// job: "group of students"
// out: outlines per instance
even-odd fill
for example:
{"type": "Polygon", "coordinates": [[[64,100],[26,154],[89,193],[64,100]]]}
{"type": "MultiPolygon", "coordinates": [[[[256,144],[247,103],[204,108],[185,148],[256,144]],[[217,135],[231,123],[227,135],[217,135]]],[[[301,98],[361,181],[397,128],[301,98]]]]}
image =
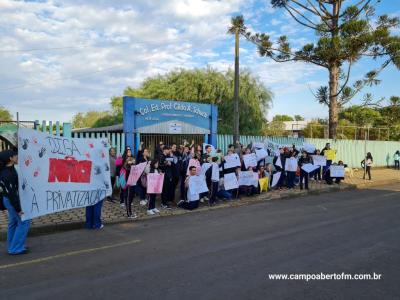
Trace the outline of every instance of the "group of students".
{"type": "MultiPolygon", "coordinates": [[[[110,160],[111,180],[113,185],[119,192],[119,204],[125,208],[127,217],[133,219],[137,218],[137,214],[132,208],[132,203],[137,194],[141,206],[147,206],[147,215],[153,215],[161,212],[155,205],[157,194],[150,194],[146,193],[147,183],[147,175],[151,173],[164,174],[160,209],[171,209],[174,204],[178,207],[191,210],[197,208],[201,202],[207,202],[211,206],[215,205],[218,200],[229,200],[244,195],[249,196],[260,193],[260,186],[248,185],[228,190],[225,189],[224,176],[233,172],[238,178],[240,172],[251,171],[258,174],[258,179],[268,177],[269,189],[292,189],[299,185],[300,189],[309,189],[309,181],[314,180],[318,182],[326,181],[327,184],[339,183],[344,178],[331,178],[329,165],[344,165],[342,161],[335,163],[331,160],[327,160],[326,166],[318,167],[309,174],[301,168],[305,165],[313,163],[312,155],[324,155],[325,151],[331,150],[329,142],[324,149],[309,153],[305,151],[299,151],[295,146],[279,148],[279,153],[272,153],[272,150],[267,150],[269,156],[275,156],[272,162],[267,163],[265,159],[259,160],[256,166],[246,167],[243,157],[254,152],[251,144],[246,147],[239,143],[229,145],[226,155],[223,155],[221,150],[215,149],[210,145],[195,145],[194,141],[179,146],[174,143],[169,146],[160,141],[155,150],[154,157],[150,157],[150,150],[141,143],[136,157],[130,147],[126,147],[122,155],[117,157],[115,148],[110,148],[110,160]],[[190,183],[191,177],[199,175],[199,169],[207,163],[207,171],[203,173],[208,191],[201,193],[191,192],[190,183]],[[147,163],[142,174],[134,185],[127,184],[131,168],[143,162],[147,163]],[[225,163],[227,156],[236,155],[240,160],[240,166],[227,168],[225,163]],[[296,171],[285,170],[285,163],[286,159],[295,159],[298,166],[296,171]],[[272,188],[273,176],[280,175],[278,183],[272,188]],[[179,200],[175,202],[177,191],[179,195],[179,200]],[[197,162],[194,166],[192,160],[197,162]]],[[[111,196],[108,201],[114,202],[115,198],[111,196]]]]}

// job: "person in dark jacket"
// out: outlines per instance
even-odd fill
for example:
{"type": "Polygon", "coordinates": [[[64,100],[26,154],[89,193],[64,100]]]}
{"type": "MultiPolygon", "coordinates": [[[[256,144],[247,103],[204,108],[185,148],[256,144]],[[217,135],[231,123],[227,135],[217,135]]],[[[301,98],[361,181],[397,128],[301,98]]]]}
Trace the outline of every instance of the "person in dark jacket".
{"type": "Polygon", "coordinates": [[[306,151],[303,151],[302,154],[303,155],[299,158],[298,165],[300,168],[300,188],[302,191],[303,187],[303,180],[304,178],[305,189],[308,190],[309,188],[309,184],[308,186],[309,180],[309,174],[302,169],[302,167],[303,165],[312,163],[312,159],[311,158],[306,151]]]}
{"type": "Polygon", "coordinates": [[[287,156],[285,155],[284,150],[285,149],[281,148],[279,150],[280,153],[279,156],[274,157],[273,162],[274,165],[277,172],[281,172],[280,178],[278,184],[277,184],[280,191],[284,186],[285,184],[286,175],[285,177],[285,164],[287,156]],[[280,163],[279,165],[279,161],[280,159],[280,163]]]}
{"type": "Polygon", "coordinates": [[[18,161],[17,153],[11,150],[5,150],[0,153],[0,191],[1,195],[0,200],[8,212],[8,222],[7,245],[8,254],[15,255],[25,254],[29,251],[25,244],[30,225],[30,220],[22,221],[21,217],[23,214],[21,207],[18,188],[18,175],[14,166],[18,161]]]}
{"type": "Polygon", "coordinates": [[[167,145],[163,149],[163,153],[160,157],[160,161],[159,166],[160,170],[164,173],[164,178],[162,191],[161,198],[162,201],[161,208],[166,209],[171,209],[170,203],[174,200],[174,194],[175,194],[173,181],[174,171],[175,165],[174,167],[173,157],[171,156],[170,149],[167,145]]]}

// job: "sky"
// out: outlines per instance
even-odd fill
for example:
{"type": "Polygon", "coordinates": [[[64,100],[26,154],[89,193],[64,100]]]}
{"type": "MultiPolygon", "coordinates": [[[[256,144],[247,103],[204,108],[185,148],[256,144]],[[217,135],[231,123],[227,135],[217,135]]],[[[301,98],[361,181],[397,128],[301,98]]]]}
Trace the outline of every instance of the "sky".
{"type": "MultiPolygon", "coordinates": [[[[124,0],[114,1],[110,0],[88,1],[79,0],[19,1],[0,0],[0,105],[10,110],[15,115],[18,111],[21,120],[47,120],[69,122],[76,113],[94,110],[110,110],[110,97],[120,95],[127,86],[138,87],[145,78],[159,74],[164,74],[176,68],[200,68],[209,66],[222,71],[234,67],[234,38],[226,33],[231,17],[243,14],[246,26],[254,32],[266,32],[274,40],[281,35],[287,35],[294,49],[298,49],[307,42],[316,40],[315,34],[297,23],[282,10],[272,8],[269,0],[124,0]]],[[[328,78],[326,70],[313,65],[297,62],[277,63],[267,58],[260,57],[255,46],[241,38],[240,45],[240,66],[251,70],[273,94],[273,104],[267,115],[268,120],[275,114],[301,115],[307,119],[327,117],[327,108],[315,102],[312,91],[322,85],[326,85],[328,78]]],[[[380,76],[381,84],[375,87],[364,89],[363,93],[371,93],[377,98],[399,95],[400,72],[391,65],[380,76]]],[[[378,66],[379,61],[363,60],[354,65],[350,82],[361,79],[365,73],[378,66]]],[[[377,14],[387,14],[400,17],[400,0],[382,0],[377,7],[377,14]]],[[[362,93],[349,104],[361,103],[362,93]]],[[[400,34],[400,29],[395,29],[394,34],[400,34]]]]}

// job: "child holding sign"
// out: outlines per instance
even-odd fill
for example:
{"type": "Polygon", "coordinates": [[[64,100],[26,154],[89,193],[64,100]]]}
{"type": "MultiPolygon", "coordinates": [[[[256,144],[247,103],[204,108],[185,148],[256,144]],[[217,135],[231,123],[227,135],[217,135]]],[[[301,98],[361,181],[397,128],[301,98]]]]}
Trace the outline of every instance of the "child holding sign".
{"type": "MultiPolygon", "coordinates": [[[[157,194],[153,193],[150,193],[148,194],[149,198],[149,202],[148,206],[147,215],[153,215],[161,212],[156,208],[155,203],[157,194]]],[[[157,160],[152,160],[150,164],[150,168],[148,171],[148,173],[153,173],[160,174],[159,165],[159,161],[157,160]]]]}
{"type": "Polygon", "coordinates": [[[196,166],[190,166],[189,169],[189,175],[186,179],[185,181],[185,185],[187,192],[187,196],[186,200],[182,201],[182,200],[178,202],[177,206],[184,209],[191,210],[195,209],[199,207],[200,197],[198,193],[194,191],[193,190],[189,183],[191,177],[196,176],[196,166]]]}

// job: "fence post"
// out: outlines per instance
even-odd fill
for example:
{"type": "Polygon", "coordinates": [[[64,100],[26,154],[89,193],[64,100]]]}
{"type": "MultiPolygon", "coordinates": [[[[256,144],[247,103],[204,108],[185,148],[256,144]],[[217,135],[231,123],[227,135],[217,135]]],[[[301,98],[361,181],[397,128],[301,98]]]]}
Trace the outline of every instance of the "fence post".
{"type": "Polygon", "coordinates": [[[63,123],[63,136],[69,138],[73,137],[72,136],[72,128],[71,123],[63,123]]]}

